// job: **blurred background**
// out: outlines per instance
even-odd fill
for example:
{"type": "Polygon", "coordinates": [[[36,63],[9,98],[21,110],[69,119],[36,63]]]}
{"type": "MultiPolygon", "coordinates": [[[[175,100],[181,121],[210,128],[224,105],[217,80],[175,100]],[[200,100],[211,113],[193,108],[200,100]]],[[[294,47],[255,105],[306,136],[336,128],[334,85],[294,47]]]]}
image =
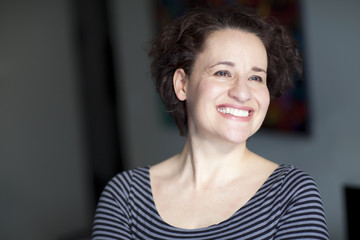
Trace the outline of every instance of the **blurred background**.
{"type": "MultiPolygon", "coordinates": [[[[54,240],[89,239],[92,220],[98,196],[104,184],[114,175],[122,170],[156,163],[180,151],[184,141],[173,124],[164,120],[161,106],[150,77],[149,60],[147,56],[147,45],[157,30],[157,8],[155,0],[0,0],[0,235],[0,239],[54,240]]],[[[315,178],[323,200],[331,239],[336,240],[348,239],[348,225],[345,186],[360,187],[360,159],[359,154],[360,132],[360,112],[359,107],[360,71],[360,1],[354,0],[300,0],[300,4],[310,116],[310,129],[306,135],[262,130],[249,140],[249,148],[261,155],[278,163],[293,164],[307,172],[315,178]]]]}

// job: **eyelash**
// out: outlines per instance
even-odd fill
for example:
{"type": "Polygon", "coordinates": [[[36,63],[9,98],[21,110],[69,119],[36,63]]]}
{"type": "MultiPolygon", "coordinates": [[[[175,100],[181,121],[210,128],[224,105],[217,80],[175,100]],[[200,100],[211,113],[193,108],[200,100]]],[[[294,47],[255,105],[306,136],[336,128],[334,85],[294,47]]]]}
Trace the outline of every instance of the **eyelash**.
{"type": "Polygon", "coordinates": [[[259,82],[263,82],[263,81],[262,77],[258,76],[252,76],[248,79],[258,81],[259,82]],[[252,78],[258,78],[256,80],[252,78]]]}
{"type": "Polygon", "coordinates": [[[231,76],[230,72],[226,71],[218,71],[213,75],[221,77],[231,77],[231,76]]]}
{"type": "MultiPolygon", "coordinates": [[[[223,70],[215,72],[215,74],[213,75],[220,77],[231,77],[231,73],[228,71],[223,70]]],[[[252,76],[248,79],[251,80],[252,80],[262,83],[264,82],[262,77],[258,76],[252,76]],[[255,78],[257,79],[254,79],[255,78]]]]}

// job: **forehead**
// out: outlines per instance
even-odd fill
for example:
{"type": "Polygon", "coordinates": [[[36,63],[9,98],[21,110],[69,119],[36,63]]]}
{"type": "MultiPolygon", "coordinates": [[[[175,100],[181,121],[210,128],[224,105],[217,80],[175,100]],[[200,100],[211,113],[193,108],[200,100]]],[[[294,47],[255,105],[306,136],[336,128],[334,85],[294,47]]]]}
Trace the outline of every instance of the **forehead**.
{"type": "Polygon", "coordinates": [[[261,40],[255,34],[235,29],[226,29],[224,30],[219,30],[212,33],[208,36],[205,42],[203,50],[198,57],[200,58],[209,60],[213,58],[219,58],[223,60],[230,60],[235,61],[243,59],[246,59],[254,64],[267,65],[267,56],[265,47],[261,40]]]}
{"type": "Polygon", "coordinates": [[[242,41],[251,40],[255,41],[256,44],[260,44],[264,46],[260,38],[254,33],[239,29],[231,28],[224,28],[226,29],[217,30],[213,32],[210,33],[206,38],[206,43],[208,43],[212,41],[221,40],[231,40],[242,41]],[[233,38],[228,38],[231,36],[233,38]]]}

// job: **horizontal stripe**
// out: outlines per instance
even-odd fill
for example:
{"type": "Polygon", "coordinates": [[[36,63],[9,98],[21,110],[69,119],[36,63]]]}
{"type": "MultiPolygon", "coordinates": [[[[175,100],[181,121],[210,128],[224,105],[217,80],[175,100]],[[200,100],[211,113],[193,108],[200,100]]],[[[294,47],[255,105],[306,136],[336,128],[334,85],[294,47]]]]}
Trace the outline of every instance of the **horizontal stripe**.
{"type": "Polygon", "coordinates": [[[158,239],[230,239],[329,239],[321,198],[314,181],[308,174],[290,165],[280,165],[272,174],[252,198],[241,208],[228,219],[218,224],[198,229],[182,229],[171,226],[162,220],[156,209],[151,190],[149,172],[149,167],[135,169],[118,174],[106,186],[99,201],[95,216],[92,239],[158,239]]]}

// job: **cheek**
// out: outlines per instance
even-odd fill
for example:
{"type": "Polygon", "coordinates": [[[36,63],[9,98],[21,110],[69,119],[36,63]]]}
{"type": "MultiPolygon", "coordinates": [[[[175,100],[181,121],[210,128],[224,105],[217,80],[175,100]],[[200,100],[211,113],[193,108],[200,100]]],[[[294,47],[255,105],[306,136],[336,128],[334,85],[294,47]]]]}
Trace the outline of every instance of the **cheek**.
{"type": "Polygon", "coordinates": [[[268,108],[270,103],[270,96],[269,92],[267,88],[265,88],[258,92],[257,97],[258,101],[260,104],[261,105],[260,108],[264,109],[266,112],[268,108]]]}
{"type": "Polygon", "coordinates": [[[208,99],[215,98],[221,90],[218,86],[210,81],[203,81],[202,84],[199,85],[199,91],[198,95],[208,99]]]}
{"type": "Polygon", "coordinates": [[[208,103],[211,99],[215,99],[221,92],[222,91],[217,84],[213,83],[214,82],[204,80],[204,81],[199,82],[198,86],[194,86],[190,89],[192,89],[189,93],[190,102],[195,103],[203,102],[203,104],[208,103]]]}

